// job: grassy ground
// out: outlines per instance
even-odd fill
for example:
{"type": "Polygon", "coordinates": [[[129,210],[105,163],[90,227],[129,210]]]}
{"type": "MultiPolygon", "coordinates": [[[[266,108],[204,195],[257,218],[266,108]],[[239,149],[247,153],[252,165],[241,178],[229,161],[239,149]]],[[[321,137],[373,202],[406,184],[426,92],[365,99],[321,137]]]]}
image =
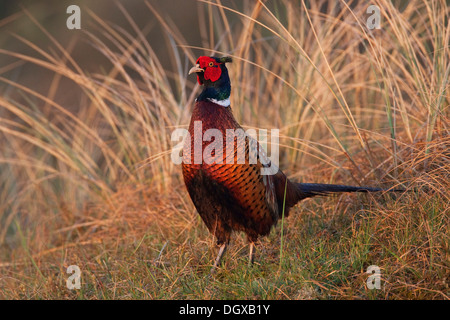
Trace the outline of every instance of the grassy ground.
{"type": "Polygon", "coordinates": [[[243,235],[237,235],[229,248],[223,264],[214,278],[209,278],[209,271],[217,250],[213,240],[192,208],[185,212],[182,197],[183,190],[178,190],[175,197],[162,199],[163,203],[150,209],[147,195],[137,192],[132,195],[127,191],[120,208],[121,218],[93,222],[96,227],[77,225],[56,233],[52,249],[35,254],[24,244],[27,255],[2,268],[3,295],[8,298],[45,299],[75,298],[92,299],[310,299],[448,299],[448,267],[445,261],[448,257],[448,219],[443,201],[437,197],[402,197],[394,199],[388,196],[369,198],[362,196],[343,196],[338,198],[305,202],[283,225],[283,250],[280,256],[280,226],[259,242],[255,265],[250,269],[247,265],[248,246],[243,235]],[[82,285],[80,290],[68,290],[66,268],[74,263],[82,269],[82,285]],[[367,289],[367,267],[375,264],[381,268],[381,289],[367,289]],[[415,201],[420,201],[421,206],[414,206],[415,201]]]}
{"type": "MultiPolygon", "coordinates": [[[[183,32],[149,3],[142,5],[164,30],[172,66],[163,65],[145,36],[146,27],[138,26],[122,5],[117,3],[131,32],[104,20],[98,13],[87,11],[93,26],[83,31],[93,50],[103,56],[102,72],[93,72],[71,56],[71,48],[63,47],[46,28],[39,31],[53,44],[47,49],[16,35],[17,40],[28,49],[20,51],[0,47],[0,55],[11,60],[0,69],[0,298],[18,299],[449,299],[450,252],[449,241],[450,138],[449,133],[449,10],[444,1],[410,1],[396,5],[380,0],[381,30],[368,30],[365,23],[368,16],[365,3],[342,2],[337,6],[321,1],[307,4],[288,1],[246,2],[239,8],[219,1],[211,3],[199,2],[199,26],[204,48],[193,48],[184,41],[183,32]],[[170,161],[172,129],[187,126],[198,86],[185,74],[199,54],[210,54],[213,48],[217,55],[231,55],[232,104],[235,115],[244,127],[280,129],[280,167],[295,181],[405,187],[405,194],[343,195],[304,201],[266,237],[258,242],[255,266],[247,267],[248,246],[243,235],[237,233],[215,277],[208,276],[216,252],[215,241],[201,221],[183,185],[180,167],[170,161]],[[15,70],[23,65],[32,66],[51,76],[42,80],[47,86],[43,92],[13,76],[15,70]],[[69,265],[78,265],[81,271],[81,289],[69,290],[66,286],[69,265]],[[381,274],[380,289],[369,289],[367,282],[370,265],[379,266],[381,274]],[[67,105],[59,96],[68,91],[80,98],[67,105]]],[[[24,8],[23,16],[39,29],[39,22],[24,8]]]]}

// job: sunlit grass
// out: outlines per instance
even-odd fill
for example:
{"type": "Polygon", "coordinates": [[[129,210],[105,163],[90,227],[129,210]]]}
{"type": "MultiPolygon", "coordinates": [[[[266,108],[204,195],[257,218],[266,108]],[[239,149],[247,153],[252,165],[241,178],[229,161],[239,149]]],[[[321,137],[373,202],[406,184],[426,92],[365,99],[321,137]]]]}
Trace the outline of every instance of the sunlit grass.
{"type": "Polygon", "coordinates": [[[11,34],[28,49],[19,52],[0,47],[0,55],[15,60],[0,69],[0,288],[0,298],[167,299],[255,299],[351,299],[448,299],[449,153],[449,94],[450,52],[449,9],[444,1],[410,1],[399,6],[383,0],[375,2],[381,9],[381,30],[366,29],[367,16],[365,3],[313,1],[308,3],[276,2],[245,2],[239,9],[219,1],[199,1],[202,48],[195,47],[184,41],[183,32],[148,2],[142,7],[158,21],[167,38],[167,54],[173,58],[173,68],[164,66],[146,37],[147,28],[140,29],[123,6],[117,3],[127,27],[103,20],[100,13],[87,10],[95,28],[83,32],[93,51],[100,52],[109,68],[97,73],[85,69],[25,8],[23,14],[52,42],[52,48],[42,48],[31,40],[11,34]],[[232,84],[231,104],[236,118],[246,128],[280,129],[280,168],[296,181],[403,187],[411,192],[399,195],[343,195],[338,197],[304,201],[257,246],[255,267],[247,268],[247,245],[243,236],[237,234],[215,278],[207,277],[215,252],[215,242],[199,218],[183,185],[180,167],[170,161],[172,130],[187,125],[199,86],[186,72],[200,54],[233,56],[233,63],[229,65],[232,84]],[[8,76],[10,71],[24,65],[34,65],[51,74],[47,95],[8,76]],[[83,273],[81,290],[72,291],[65,288],[67,266],[77,264],[83,273]],[[383,289],[370,291],[365,284],[369,265],[381,267],[383,289]],[[66,106],[55,98],[65,90],[73,90],[81,97],[77,105],[66,106]]]}

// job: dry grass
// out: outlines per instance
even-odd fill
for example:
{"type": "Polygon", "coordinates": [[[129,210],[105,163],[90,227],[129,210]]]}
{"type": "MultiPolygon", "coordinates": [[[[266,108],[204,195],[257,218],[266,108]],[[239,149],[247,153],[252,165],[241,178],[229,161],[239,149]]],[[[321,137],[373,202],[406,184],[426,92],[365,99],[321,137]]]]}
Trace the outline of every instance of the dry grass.
{"type": "MultiPolygon", "coordinates": [[[[97,27],[84,32],[95,50],[103,55],[110,68],[100,74],[85,70],[47,30],[39,29],[52,43],[52,49],[45,49],[22,37],[15,37],[28,48],[24,53],[0,48],[0,54],[15,61],[1,68],[0,134],[0,298],[171,299],[191,298],[200,299],[330,299],[449,299],[449,224],[450,138],[449,133],[450,13],[445,1],[409,1],[397,7],[385,0],[376,1],[382,12],[381,30],[367,30],[365,23],[368,16],[364,3],[322,1],[294,4],[289,1],[246,2],[239,8],[229,7],[218,1],[200,3],[203,48],[194,48],[185,41],[182,32],[147,2],[145,6],[167,33],[167,54],[172,56],[173,68],[164,67],[141,29],[123,7],[117,3],[133,33],[104,20],[96,12],[86,12],[97,27]],[[283,254],[280,258],[280,226],[259,243],[255,267],[247,269],[247,247],[243,235],[237,235],[215,280],[207,276],[215,252],[214,243],[198,216],[182,184],[181,169],[170,161],[172,129],[188,124],[192,104],[199,88],[186,72],[199,54],[231,55],[232,105],[238,121],[247,127],[280,128],[280,166],[293,180],[403,187],[411,191],[401,195],[343,195],[336,198],[309,200],[301,204],[283,225],[283,254]],[[23,64],[33,65],[52,75],[46,95],[9,77],[8,72],[23,64]],[[82,290],[66,289],[66,267],[75,264],[82,269],[82,290]],[[382,289],[368,290],[366,268],[373,263],[382,269],[382,289]],[[78,104],[64,105],[56,99],[57,93],[69,88],[81,97],[78,104]]],[[[39,27],[39,22],[24,8],[24,14],[39,27]]]]}

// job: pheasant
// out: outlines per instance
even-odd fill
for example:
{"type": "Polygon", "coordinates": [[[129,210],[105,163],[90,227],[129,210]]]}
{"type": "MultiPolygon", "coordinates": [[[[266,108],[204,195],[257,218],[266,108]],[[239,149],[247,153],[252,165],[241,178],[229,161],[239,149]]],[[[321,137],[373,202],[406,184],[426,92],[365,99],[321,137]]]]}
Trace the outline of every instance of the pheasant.
{"type": "Polygon", "coordinates": [[[231,85],[226,63],[233,62],[230,57],[214,57],[202,56],[196,61],[196,65],[189,70],[189,74],[195,73],[199,84],[203,86],[203,90],[196,100],[189,126],[189,134],[183,144],[182,172],[187,190],[201,218],[211,233],[216,237],[219,251],[210,273],[214,273],[222,258],[230,241],[230,237],[233,231],[241,231],[246,233],[249,244],[249,265],[253,264],[255,243],[259,237],[268,235],[271,229],[283,215],[287,218],[290,209],[301,200],[315,196],[338,192],[364,192],[383,191],[383,189],[376,188],[326,184],[298,183],[289,180],[282,171],[272,164],[256,140],[244,134],[242,128],[234,118],[230,104],[231,85]],[[262,174],[261,169],[270,167],[276,169],[270,174],[262,174]],[[230,139],[227,134],[230,131],[236,133],[230,139]]]}

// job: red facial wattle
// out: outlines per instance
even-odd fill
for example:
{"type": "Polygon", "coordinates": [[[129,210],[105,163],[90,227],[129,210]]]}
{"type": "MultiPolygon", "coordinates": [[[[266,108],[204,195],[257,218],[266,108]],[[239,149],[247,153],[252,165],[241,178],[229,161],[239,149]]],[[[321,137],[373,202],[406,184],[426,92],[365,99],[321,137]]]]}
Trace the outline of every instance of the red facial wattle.
{"type": "MultiPolygon", "coordinates": [[[[220,77],[222,72],[220,65],[216,60],[210,57],[203,56],[199,58],[196,62],[199,66],[201,68],[205,71],[204,72],[203,76],[205,80],[209,80],[213,82],[217,81],[220,77]]],[[[199,77],[197,76],[198,83],[201,85],[202,83],[199,77]]]]}

